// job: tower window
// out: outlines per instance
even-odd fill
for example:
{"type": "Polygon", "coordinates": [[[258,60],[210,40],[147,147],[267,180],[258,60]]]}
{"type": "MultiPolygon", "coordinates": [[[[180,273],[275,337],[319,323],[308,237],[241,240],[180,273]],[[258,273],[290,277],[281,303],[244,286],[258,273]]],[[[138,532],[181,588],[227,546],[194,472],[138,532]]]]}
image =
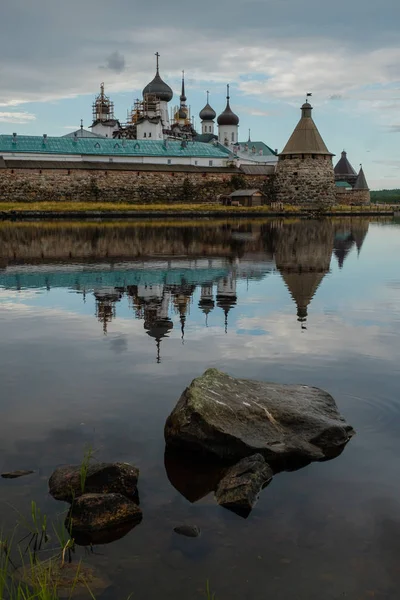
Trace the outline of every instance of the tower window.
{"type": "Polygon", "coordinates": [[[144,132],[143,137],[146,138],[146,134],[147,136],[146,132],[144,132]]]}
{"type": "Polygon", "coordinates": [[[231,141],[234,142],[235,140],[235,135],[233,131],[231,134],[231,141]]]}
{"type": "Polygon", "coordinates": [[[168,159],[167,162],[167,164],[171,164],[171,159],[168,159]]]}
{"type": "Polygon", "coordinates": [[[209,160],[209,166],[213,166],[213,161],[211,160],[209,160]]]}
{"type": "Polygon", "coordinates": [[[151,132],[149,132],[148,137],[151,138],[151,132]]]}

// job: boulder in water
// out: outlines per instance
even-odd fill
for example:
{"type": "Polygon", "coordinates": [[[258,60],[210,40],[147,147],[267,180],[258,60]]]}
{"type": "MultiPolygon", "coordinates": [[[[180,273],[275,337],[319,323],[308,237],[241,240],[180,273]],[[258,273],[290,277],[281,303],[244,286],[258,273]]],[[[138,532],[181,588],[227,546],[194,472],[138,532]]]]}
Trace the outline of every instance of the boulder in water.
{"type": "Polygon", "coordinates": [[[215,369],[208,369],[203,375],[195,379],[184,392],[166,422],[165,437],[167,445],[213,455],[225,461],[236,462],[245,457],[258,453],[277,471],[303,465],[315,460],[324,460],[338,455],[355,432],[340,414],[332,396],[321,389],[304,385],[286,385],[236,378],[215,369]]]}

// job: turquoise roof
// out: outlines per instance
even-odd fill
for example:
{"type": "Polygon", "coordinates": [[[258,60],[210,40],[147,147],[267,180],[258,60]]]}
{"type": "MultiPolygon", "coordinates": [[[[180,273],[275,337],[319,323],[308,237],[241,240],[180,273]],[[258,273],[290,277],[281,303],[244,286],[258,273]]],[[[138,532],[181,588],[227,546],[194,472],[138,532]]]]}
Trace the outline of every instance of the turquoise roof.
{"type": "Polygon", "coordinates": [[[64,288],[91,291],[101,287],[125,287],[131,285],[155,285],[159,284],[174,285],[182,285],[182,282],[198,285],[217,281],[227,276],[229,272],[229,268],[204,268],[194,269],[182,267],[178,269],[165,270],[161,269],[157,270],[135,269],[126,270],[122,269],[116,270],[80,270],[65,272],[57,272],[56,268],[52,271],[37,271],[33,270],[18,272],[0,272],[0,288],[13,289],[54,288],[64,288]]]}
{"type": "Polygon", "coordinates": [[[335,183],[336,187],[341,187],[350,188],[352,187],[348,182],[344,181],[336,181],[335,183]]]}
{"type": "Polygon", "coordinates": [[[188,141],[183,146],[181,141],[168,140],[167,144],[161,140],[125,140],[106,138],[80,138],[76,139],[69,137],[47,137],[45,142],[43,136],[26,136],[18,135],[14,143],[12,135],[0,135],[0,154],[5,153],[34,153],[55,155],[59,154],[82,155],[130,156],[185,157],[226,158],[226,153],[214,145],[205,143],[188,141]]]}

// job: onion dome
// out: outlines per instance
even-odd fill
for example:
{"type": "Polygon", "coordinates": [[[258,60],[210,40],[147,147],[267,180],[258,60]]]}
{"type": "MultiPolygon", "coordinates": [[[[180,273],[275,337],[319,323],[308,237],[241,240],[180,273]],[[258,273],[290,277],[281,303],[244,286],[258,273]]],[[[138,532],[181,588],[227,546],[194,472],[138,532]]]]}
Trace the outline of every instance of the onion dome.
{"type": "Polygon", "coordinates": [[[187,114],[185,110],[182,108],[180,108],[178,112],[178,118],[181,119],[185,119],[187,118],[187,114]]]}
{"type": "Polygon", "coordinates": [[[155,95],[160,101],[164,101],[168,102],[172,99],[173,95],[173,91],[162,79],[159,74],[159,55],[160,54],[156,53],[157,61],[156,70],[156,74],[154,78],[143,90],[143,97],[149,94],[155,95]]]}
{"type": "Polygon", "coordinates": [[[209,93],[207,90],[207,103],[205,107],[200,111],[199,116],[202,121],[212,121],[216,118],[216,113],[209,103],[209,93]]]}
{"type": "Polygon", "coordinates": [[[218,117],[217,121],[218,125],[230,125],[237,126],[239,123],[239,117],[231,110],[229,100],[230,99],[229,92],[229,83],[227,86],[227,104],[225,109],[218,117]]]}

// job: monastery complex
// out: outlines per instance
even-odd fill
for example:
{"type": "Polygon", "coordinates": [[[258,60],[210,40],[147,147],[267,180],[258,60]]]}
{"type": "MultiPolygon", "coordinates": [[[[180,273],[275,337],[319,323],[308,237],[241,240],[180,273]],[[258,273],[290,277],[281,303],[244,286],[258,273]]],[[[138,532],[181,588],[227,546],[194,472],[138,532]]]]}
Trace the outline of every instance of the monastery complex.
{"type": "Polygon", "coordinates": [[[143,88],[142,98],[135,100],[124,124],[114,115],[114,104],[106,94],[103,83],[92,107],[93,121],[89,131],[81,128],[62,137],[10,135],[0,135],[0,200],[46,199],[129,201],[127,202],[190,200],[190,191],[194,201],[209,201],[238,187],[231,183],[241,181],[240,186],[262,190],[263,202],[305,205],[315,203],[322,207],[336,204],[365,204],[370,202],[369,190],[362,168],[356,173],[343,150],[340,160],[333,166],[334,154],[329,151],[312,117],[312,107],[308,100],[302,105],[300,119],[282,151],[274,150],[262,141],[253,142],[249,136],[247,142],[241,142],[239,136],[239,117],[231,107],[230,89],[228,84],[225,109],[218,115],[210,104],[208,91],[205,107],[199,113],[201,131],[196,131],[187,101],[183,73],[179,105],[170,107],[174,91],[160,76],[159,56],[156,52],[156,72],[154,78],[143,88]]]}

